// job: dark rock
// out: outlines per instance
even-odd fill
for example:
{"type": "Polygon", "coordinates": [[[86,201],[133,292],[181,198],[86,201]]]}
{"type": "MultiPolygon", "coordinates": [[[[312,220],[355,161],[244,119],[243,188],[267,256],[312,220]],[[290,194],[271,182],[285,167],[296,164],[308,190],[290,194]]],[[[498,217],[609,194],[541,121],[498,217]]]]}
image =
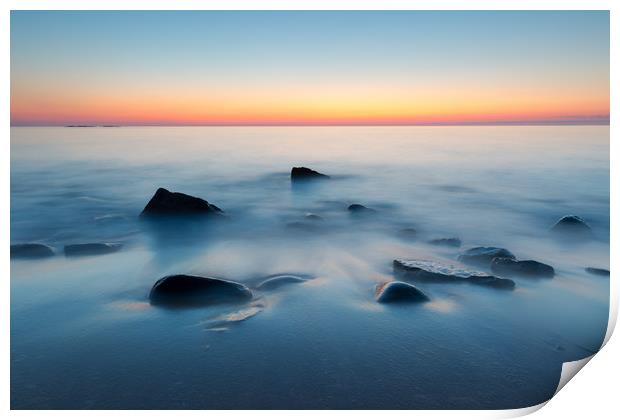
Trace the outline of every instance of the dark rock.
{"type": "Polygon", "coordinates": [[[428,243],[432,245],[438,246],[455,247],[460,247],[461,245],[461,241],[459,238],[453,237],[455,238],[442,238],[430,240],[428,243]]]}
{"type": "Polygon", "coordinates": [[[395,276],[404,281],[421,282],[452,283],[455,282],[465,282],[478,285],[500,289],[514,289],[515,284],[512,280],[489,275],[485,273],[462,268],[458,268],[424,260],[401,260],[393,260],[393,267],[395,276]]]}
{"type": "Polygon", "coordinates": [[[376,210],[367,207],[360,204],[352,204],[348,206],[348,211],[353,214],[360,214],[358,215],[367,214],[371,214],[376,212],[376,210]]]}
{"type": "Polygon", "coordinates": [[[159,188],[143,210],[140,216],[175,216],[208,215],[223,216],[223,211],[218,207],[209,203],[205,200],[185,194],[177,192],[171,192],[163,188],[159,188]]]}
{"type": "Polygon", "coordinates": [[[416,229],[412,228],[405,228],[398,231],[398,236],[403,239],[408,240],[413,240],[417,239],[417,237],[418,233],[416,229]]]}
{"type": "Polygon", "coordinates": [[[277,275],[268,278],[259,283],[256,287],[256,289],[261,290],[272,290],[289,284],[302,283],[307,280],[299,276],[291,275],[277,275]]]}
{"type": "Polygon", "coordinates": [[[245,286],[239,283],[230,281],[212,278],[189,275],[171,275],[162,278],[155,283],[150,292],[149,298],[152,305],[172,306],[197,306],[224,303],[235,303],[249,301],[252,297],[252,292],[245,286]]]}
{"type": "Polygon", "coordinates": [[[398,281],[394,281],[390,282],[386,282],[376,286],[375,293],[376,300],[381,303],[412,302],[422,302],[429,301],[429,298],[421,291],[416,287],[410,284],[398,281]]]}
{"type": "Polygon", "coordinates": [[[329,176],[318,172],[306,167],[293,167],[291,171],[291,181],[305,181],[319,179],[329,179],[329,176]]]}
{"type": "Polygon", "coordinates": [[[578,238],[586,239],[592,237],[592,229],[584,220],[577,216],[573,215],[569,215],[563,217],[551,227],[551,232],[564,237],[568,236],[578,238]]]}
{"type": "Polygon", "coordinates": [[[467,250],[458,257],[458,260],[467,264],[488,268],[494,258],[505,258],[516,259],[516,257],[509,251],[507,249],[494,247],[475,247],[467,250]]]}
{"type": "Polygon", "coordinates": [[[66,245],[64,248],[64,252],[66,256],[82,256],[99,255],[112,253],[117,251],[122,248],[122,244],[118,243],[84,243],[82,244],[76,244],[66,245]]]}
{"type": "Polygon", "coordinates": [[[610,275],[610,271],[606,269],[596,268],[592,267],[588,267],[584,270],[587,272],[594,275],[605,276],[609,277],[610,275]]]}
{"type": "Polygon", "coordinates": [[[541,278],[552,278],[555,274],[554,269],[552,266],[532,260],[516,260],[509,258],[494,258],[491,263],[491,269],[493,273],[502,276],[510,276],[512,275],[524,277],[541,278]]]}
{"type": "Polygon", "coordinates": [[[43,244],[33,243],[27,243],[25,244],[16,244],[10,246],[10,255],[11,259],[25,259],[44,258],[54,256],[54,252],[52,248],[48,246],[43,244]]]}

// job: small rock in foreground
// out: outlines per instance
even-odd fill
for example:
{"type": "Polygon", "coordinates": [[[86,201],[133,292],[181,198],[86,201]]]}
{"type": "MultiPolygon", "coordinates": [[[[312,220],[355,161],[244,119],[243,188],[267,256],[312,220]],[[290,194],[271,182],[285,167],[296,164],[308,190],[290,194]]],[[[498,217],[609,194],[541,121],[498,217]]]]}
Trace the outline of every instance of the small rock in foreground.
{"type": "Polygon", "coordinates": [[[391,282],[387,282],[377,285],[375,292],[376,300],[381,303],[412,302],[422,302],[429,301],[429,297],[416,287],[408,283],[397,281],[393,281],[391,282]]]}
{"type": "Polygon", "coordinates": [[[253,298],[252,292],[245,286],[236,282],[213,278],[182,274],[180,275],[172,275],[164,277],[157,281],[151,289],[149,297],[151,304],[155,305],[184,307],[185,306],[198,306],[225,303],[236,303],[245,302],[253,298]]]}
{"type": "Polygon", "coordinates": [[[122,248],[122,244],[118,243],[85,243],[81,244],[76,244],[66,245],[64,248],[64,254],[67,256],[82,256],[101,255],[116,252],[122,248]]]}
{"type": "Polygon", "coordinates": [[[25,259],[44,258],[54,256],[54,252],[52,248],[46,245],[37,243],[28,243],[24,244],[16,244],[10,246],[10,255],[11,259],[25,259]]]}
{"type": "Polygon", "coordinates": [[[552,266],[533,260],[516,260],[509,258],[503,258],[499,257],[493,259],[491,265],[491,269],[494,274],[505,276],[510,276],[512,275],[524,277],[539,278],[552,278],[555,274],[554,268],[552,266]]]}
{"type": "Polygon", "coordinates": [[[515,285],[513,280],[492,276],[486,273],[442,264],[430,261],[420,260],[408,260],[398,259],[393,261],[394,274],[404,281],[445,283],[456,282],[467,282],[473,284],[500,289],[514,289],[515,285]]]}

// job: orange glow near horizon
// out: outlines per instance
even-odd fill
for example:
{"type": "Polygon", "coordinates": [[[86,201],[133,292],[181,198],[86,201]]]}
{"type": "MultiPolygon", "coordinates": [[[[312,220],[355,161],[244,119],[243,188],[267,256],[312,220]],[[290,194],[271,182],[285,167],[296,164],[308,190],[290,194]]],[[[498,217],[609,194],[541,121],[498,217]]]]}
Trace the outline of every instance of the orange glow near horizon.
{"type": "Polygon", "coordinates": [[[290,93],[278,92],[199,92],[176,97],[173,92],[128,91],[124,93],[90,91],[80,95],[77,91],[67,94],[24,92],[18,97],[13,96],[11,102],[11,120],[14,125],[113,124],[128,125],[332,125],[440,124],[514,122],[607,122],[609,117],[609,97],[599,98],[593,95],[563,95],[502,89],[496,92],[482,90],[475,92],[464,89],[401,92],[373,90],[308,90],[292,89],[290,93]]]}

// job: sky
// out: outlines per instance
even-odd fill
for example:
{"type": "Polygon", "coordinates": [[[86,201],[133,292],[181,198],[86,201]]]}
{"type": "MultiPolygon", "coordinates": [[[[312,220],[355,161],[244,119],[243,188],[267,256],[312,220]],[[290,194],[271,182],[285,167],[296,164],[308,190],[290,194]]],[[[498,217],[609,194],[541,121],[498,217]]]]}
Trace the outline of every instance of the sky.
{"type": "Polygon", "coordinates": [[[280,11],[228,12],[208,11],[12,11],[11,16],[11,125],[117,124],[122,125],[368,125],[550,123],[554,124],[609,123],[609,13],[605,11],[508,11],[502,12],[468,11],[280,11]]]}

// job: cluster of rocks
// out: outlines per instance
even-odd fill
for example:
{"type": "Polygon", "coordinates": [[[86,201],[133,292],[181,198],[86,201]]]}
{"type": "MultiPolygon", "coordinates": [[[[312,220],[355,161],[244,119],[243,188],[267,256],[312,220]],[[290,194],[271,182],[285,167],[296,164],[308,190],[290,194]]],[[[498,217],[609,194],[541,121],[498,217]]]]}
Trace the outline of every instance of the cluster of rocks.
{"type": "MultiPolygon", "coordinates": [[[[473,247],[458,255],[458,261],[463,264],[480,268],[486,271],[478,271],[430,261],[413,259],[397,259],[393,260],[394,281],[381,283],[375,287],[375,299],[381,303],[404,302],[425,302],[430,298],[416,286],[420,283],[465,283],[497,289],[510,290],[515,289],[515,282],[507,277],[552,278],[556,273],[552,266],[533,260],[518,260],[514,254],[504,248],[492,247],[473,247]]],[[[181,274],[163,277],[154,284],[148,296],[152,304],[168,306],[193,306],[232,302],[244,302],[253,299],[253,290],[240,283],[215,278],[181,274]]],[[[225,217],[225,211],[204,199],[178,192],[173,192],[159,187],[140,214],[141,218],[148,219],[201,217],[216,218],[225,217]]],[[[563,217],[551,227],[551,232],[562,238],[590,239],[593,231],[582,218],[570,215],[563,217]]],[[[66,245],[63,252],[67,257],[106,254],[116,252],[123,246],[119,243],[84,243],[66,245]]],[[[56,252],[51,247],[39,243],[11,244],[11,258],[45,258],[54,256],[56,252]]],[[[262,291],[273,290],[282,286],[307,281],[304,277],[287,274],[282,274],[264,278],[254,289],[262,291]]],[[[329,176],[306,167],[293,167],[290,174],[292,183],[329,180],[329,176]]],[[[288,223],[288,228],[310,231],[316,229],[323,220],[321,216],[310,213],[305,215],[303,222],[288,223]]],[[[430,239],[427,243],[431,245],[459,248],[463,243],[456,237],[430,239]]],[[[378,211],[358,203],[348,205],[347,211],[353,216],[373,215],[378,211]]],[[[418,233],[413,227],[398,231],[400,237],[407,240],[417,239],[418,233]]],[[[593,275],[609,276],[609,270],[587,267],[586,271],[593,275]]]]}
{"type": "MultiPolygon", "coordinates": [[[[412,286],[422,283],[466,283],[495,289],[508,290],[513,290],[517,284],[509,277],[538,278],[552,278],[555,274],[554,267],[534,260],[518,260],[514,254],[505,248],[493,247],[475,247],[466,250],[457,257],[458,261],[467,265],[490,271],[479,271],[431,261],[412,259],[394,259],[393,264],[393,271],[398,283],[405,283],[412,286]]],[[[393,289],[390,293],[389,298],[381,298],[382,293],[377,292],[377,301],[384,303],[396,301],[423,301],[413,297],[415,293],[401,285],[393,289]],[[402,293],[403,296],[397,299],[393,296],[402,293]]],[[[384,290],[386,285],[382,284],[377,290],[384,290]]]]}
{"type": "MultiPolygon", "coordinates": [[[[171,307],[189,307],[214,305],[227,303],[240,304],[253,300],[254,295],[251,289],[245,285],[234,281],[220,279],[216,278],[182,274],[166,276],[160,279],[153,285],[149,294],[149,299],[152,305],[171,307]]],[[[261,291],[272,291],[287,285],[302,283],[309,279],[305,277],[291,274],[277,274],[264,279],[257,284],[255,289],[261,291]]]]}
{"type": "MultiPolygon", "coordinates": [[[[63,251],[65,256],[69,257],[102,255],[116,252],[122,248],[122,243],[82,243],[78,244],[65,245],[63,251]]],[[[24,244],[16,244],[10,246],[11,259],[31,259],[46,258],[55,256],[56,254],[53,248],[47,245],[38,243],[26,243],[24,244]]]]}

